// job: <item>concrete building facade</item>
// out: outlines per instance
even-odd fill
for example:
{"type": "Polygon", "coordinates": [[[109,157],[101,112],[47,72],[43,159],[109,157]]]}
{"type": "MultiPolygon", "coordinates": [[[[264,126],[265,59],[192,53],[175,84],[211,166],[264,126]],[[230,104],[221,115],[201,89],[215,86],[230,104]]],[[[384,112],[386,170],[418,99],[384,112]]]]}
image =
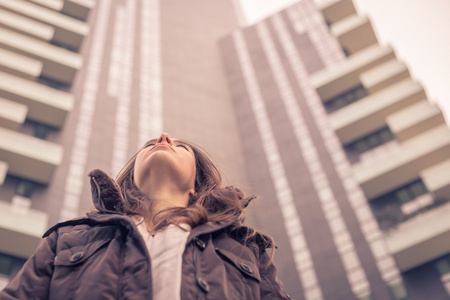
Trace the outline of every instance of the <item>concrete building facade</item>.
{"type": "Polygon", "coordinates": [[[277,262],[281,271],[280,276],[292,294],[308,299],[448,299],[448,245],[445,241],[450,223],[444,219],[449,196],[446,169],[450,153],[447,144],[450,134],[439,108],[429,103],[422,87],[411,78],[405,65],[396,59],[394,51],[388,46],[379,45],[368,18],[357,14],[351,0],[310,1],[304,0],[252,26],[235,31],[220,42],[241,133],[248,178],[263,200],[254,222],[277,237],[279,246],[277,262]]]}
{"type": "Polygon", "coordinates": [[[293,299],[448,299],[450,292],[450,246],[446,241],[450,231],[450,223],[446,217],[450,195],[450,134],[439,108],[429,103],[422,87],[410,77],[407,67],[396,59],[394,51],[388,46],[379,45],[368,18],[357,14],[351,0],[304,0],[252,26],[239,28],[237,8],[232,0],[151,1],[109,0],[28,1],[0,0],[0,183],[0,287],[8,282],[39,243],[41,234],[55,222],[83,215],[91,206],[90,189],[86,175],[91,168],[101,168],[115,175],[140,146],[163,131],[200,144],[214,157],[230,183],[250,188],[260,199],[249,207],[249,222],[274,236],[277,243],[276,261],[280,278],[293,299]]]}

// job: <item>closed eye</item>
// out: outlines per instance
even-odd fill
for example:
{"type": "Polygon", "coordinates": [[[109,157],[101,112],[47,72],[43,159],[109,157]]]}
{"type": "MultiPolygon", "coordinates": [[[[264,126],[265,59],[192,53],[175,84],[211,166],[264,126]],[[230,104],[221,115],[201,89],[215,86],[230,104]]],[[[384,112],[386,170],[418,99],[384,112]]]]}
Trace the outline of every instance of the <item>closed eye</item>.
{"type": "Polygon", "coordinates": [[[189,151],[188,147],[182,144],[179,144],[175,147],[181,147],[188,151],[189,151]]]}

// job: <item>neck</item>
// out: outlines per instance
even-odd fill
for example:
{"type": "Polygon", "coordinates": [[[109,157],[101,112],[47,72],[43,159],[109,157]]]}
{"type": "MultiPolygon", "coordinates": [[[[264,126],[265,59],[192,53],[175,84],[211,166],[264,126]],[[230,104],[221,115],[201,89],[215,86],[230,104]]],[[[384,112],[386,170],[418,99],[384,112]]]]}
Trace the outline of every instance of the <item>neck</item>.
{"type": "Polygon", "coordinates": [[[187,207],[188,202],[189,198],[189,193],[183,193],[174,189],[174,188],[161,187],[155,190],[152,190],[152,192],[147,194],[148,198],[151,199],[152,205],[152,215],[156,214],[163,210],[176,207],[187,207]]]}
{"type": "Polygon", "coordinates": [[[189,198],[189,193],[185,193],[173,192],[176,190],[172,188],[163,187],[159,187],[161,188],[154,190],[150,193],[146,194],[149,198],[151,202],[150,209],[150,219],[146,221],[146,225],[148,230],[150,234],[154,235],[156,233],[155,226],[159,221],[164,219],[166,216],[165,210],[172,208],[181,207],[187,207],[188,202],[189,198]],[[157,215],[159,216],[154,219],[153,217],[157,215]]]}
{"type": "Polygon", "coordinates": [[[189,201],[190,191],[185,189],[180,189],[179,185],[175,183],[172,179],[164,180],[163,176],[156,177],[156,176],[152,178],[158,178],[156,181],[150,182],[146,189],[142,191],[148,198],[151,202],[151,215],[153,216],[166,209],[177,207],[187,207],[188,201],[189,201]]]}

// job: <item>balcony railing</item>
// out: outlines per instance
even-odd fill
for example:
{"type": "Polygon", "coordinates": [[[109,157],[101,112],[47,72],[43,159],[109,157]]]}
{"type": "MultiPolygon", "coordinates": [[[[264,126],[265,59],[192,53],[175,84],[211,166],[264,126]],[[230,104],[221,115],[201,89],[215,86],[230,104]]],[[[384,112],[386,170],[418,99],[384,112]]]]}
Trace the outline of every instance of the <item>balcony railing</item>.
{"type": "Polygon", "coordinates": [[[28,258],[35,250],[38,245],[41,241],[41,237],[47,228],[48,224],[48,215],[43,212],[31,209],[25,210],[16,209],[13,205],[3,201],[0,201],[0,240],[2,241],[0,244],[0,252],[5,253],[24,258],[28,258]]]}
{"type": "Polygon", "coordinates": [[[337,38],[341,46],[345,48],[349,55],[351,55],[361,50],[370,46],[378,43],[376,37],[369,20],[367,17],[355,14],[354,14],[336,23],[331,26],[331,31],[333,35],[337,38]]]}
{"type": "Polygon", "coordinates": [[[354,6],[352,0],[325,0],[318,3],[318,7],[321,11],[325,19],[330,25],[343,19],[351,15],[357,13],[354,6]]]}
{"type": "Polygon", "coordinates": [[[361,84],[360,77],[362,73],[371,69],[385,62],[395,58],[395,54],[390,47],[381,47],[376,44],[358,52],[342,62],[331,67],[320,71],[314,74],[311,78],[311,82],[322,100],[324,102],[360,84],[361,84]]]}
{"type": "Polygon", "coordinates": [[[416,215],[409,218],[390,230],[386,232],[386,241],[389,249],[395,259],[400,270],[404,272],[433,260],[450,252],[450,218],[450,203],[448,199],[442,200],[435,199],[435,206],[428,206],[426,211],[418,211],[416,215]]]}

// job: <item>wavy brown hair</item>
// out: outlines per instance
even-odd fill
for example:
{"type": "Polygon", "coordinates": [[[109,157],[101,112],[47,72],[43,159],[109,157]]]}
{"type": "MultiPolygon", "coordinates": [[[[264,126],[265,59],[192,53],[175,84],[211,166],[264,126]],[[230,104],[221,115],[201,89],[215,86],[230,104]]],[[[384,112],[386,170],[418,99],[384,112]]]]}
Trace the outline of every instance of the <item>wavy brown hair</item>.
{"type": "MultiPolygon", "coordinates": [[[[253,239],[261,246],[274,248],[273,240],[270,236],[263,234],[252,228],[242,226],[245,216],[244,209],[256,196],[246,196],[242,190],[232,186],[221,187],[222,177],[219,171],[207,154],[202,148],[192,143],[182,140],[176,140],[176,143],[189,146],[193,151],[196,163],[195,194],[190,196],[187,207],[176,207],[164,210],[156,214],[152,214],[152,201],[140,192],[134,182],[134,168],[137,152],[127,163],[117,176],[116,181],[120,188],[124,201],[116,208],[131,216],[140,216],[154,232],[170,224],[178,225],[182,223],[187,223],[193,228],[207,222],[236,221],[229,230],[235,232],[239,232],[240,239],[246,242],[253,239]]],[[[156,142],[156,138],[147,142],[141,150],[156,142]]]]}

